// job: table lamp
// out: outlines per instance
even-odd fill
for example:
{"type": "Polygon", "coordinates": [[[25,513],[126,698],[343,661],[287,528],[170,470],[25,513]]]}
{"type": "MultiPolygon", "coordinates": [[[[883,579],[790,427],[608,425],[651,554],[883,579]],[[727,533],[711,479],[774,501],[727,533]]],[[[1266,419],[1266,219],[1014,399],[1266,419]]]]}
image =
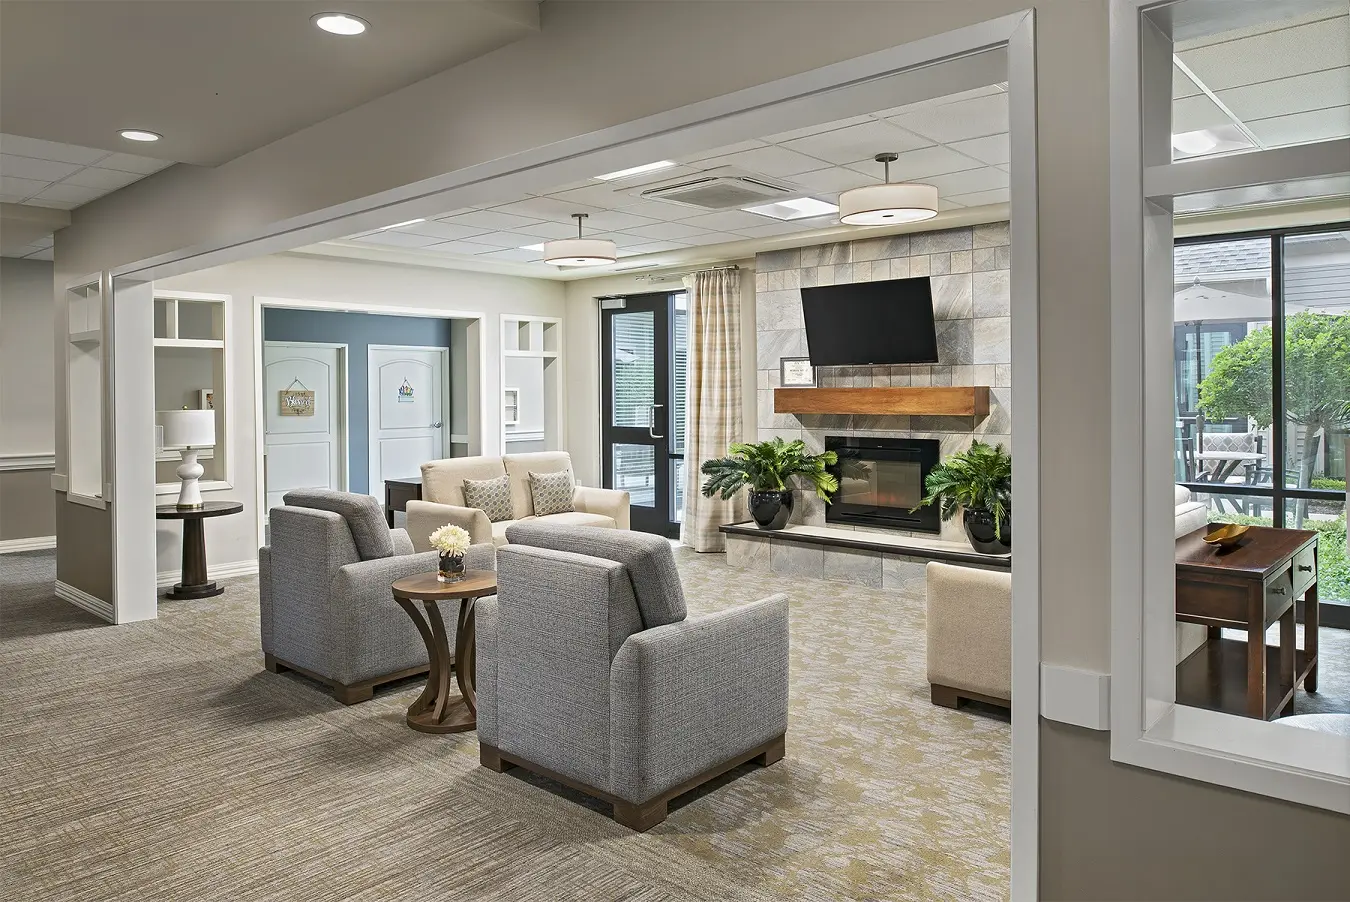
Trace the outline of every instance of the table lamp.
{"type": "Polygon", "coordinates": [[[202,499],[198,481],[205,471],[197,461],[199,449],[215,446],[215,412],[211,410],[181,410],[157,411],[157,424],[163,429],[163,448],[181,450],[182,462],[175,471],[182,483],[176,507],[180,509],[197,509],[202,507],[202,499]]]}

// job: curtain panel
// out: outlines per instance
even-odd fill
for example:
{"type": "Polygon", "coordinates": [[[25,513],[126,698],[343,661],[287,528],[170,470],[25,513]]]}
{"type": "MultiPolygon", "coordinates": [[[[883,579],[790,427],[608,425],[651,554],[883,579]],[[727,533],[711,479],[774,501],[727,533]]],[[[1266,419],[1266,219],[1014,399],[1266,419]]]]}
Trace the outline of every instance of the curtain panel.
{"type": "Polygon", "coordinates": [[[716,496],[706,499],[701,492],[702,481],[701,466],[705,461],[726,456],[730,443],[741,441],[743,429],[740,318],[740,272],[734,268],[696,272],[683,280],[688,292],[688,360],[686,412],[684,513],[680,541],[700,552],[719,552],[725,550],[724,534],[718,531],[718,526],[747,518],[746,500],[743,491],[727,502],[716,496]]]}

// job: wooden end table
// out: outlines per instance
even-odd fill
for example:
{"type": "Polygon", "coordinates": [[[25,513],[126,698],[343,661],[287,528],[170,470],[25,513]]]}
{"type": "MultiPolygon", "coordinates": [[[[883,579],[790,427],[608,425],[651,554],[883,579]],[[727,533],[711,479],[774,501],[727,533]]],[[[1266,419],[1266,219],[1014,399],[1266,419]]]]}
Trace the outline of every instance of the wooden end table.
{"type": "Polygon", "coordinates": [[[405,478],[384,480],[385,486],[385,502],[384,506],[387,523],[391,529],[395,527],[395,511],[401,511],[406,512],[406,503],[411,500],[420,500],[422,496],[422,478],[418,476],[405,478]]]}
{"type": "Polygon", "coordinates": [[[495,571],[466,570],[463,579],[452,583],[439,582],[436,572],[422,573],[393,582],[391,589],[394,599],[411,617],[426,646],[430,665],[427,684],[421,694],[408,709],[406,721],[410,728],[425,733],[453,733],[476,729],[475,657],[475,602],[477,598],[497,594],[497,584],[495,571]],[[444,622],[439,607],[439,601],[457,598],[460,602],[454,655],[450,653],[444,622]],[[460,693],[457,697],[450,697],[450,673],[453,666],[460,693]],[[425,609],[425,617],[419,611],[415,601],[421,601],[425,609]]]}
{"type": "Polygon", "coordinates": [[[203,521],[208,518],[230,515],[243,510],[243,503],[230,501],[209,501],[196,508],[178,508],[176,504],[156,506],[156,518],[162,520],[183,520],[181,571],[181,581],[175,584],[166,597],[172,599],[198,599],[217,596],[225,592],[224,588],[208,580],[203,521]]]}
{"type": "Polygon", "coordinates": [[[1316,692],[1318,655],[1317,532],[1252,526],[1234,549],[1220,550],[1202,542],[1213,524],[1176,539],[1176,620],[1208,626],[1209,641],[1177,666],[1177,702],[1264,719],[1272,719],[1288,706],[1300,681],[1308,692],[1316,692]],[[1296,649],[1295,632],[1296,600],[1304,596],[1304,649],[1296,649]],[[1265,631],[1277,621],[1281,624],[1279,649],[1266,647],[1265,631]],[[1246,630],[1246,642],[1221,638],[1222,627],[1246,630]]]}

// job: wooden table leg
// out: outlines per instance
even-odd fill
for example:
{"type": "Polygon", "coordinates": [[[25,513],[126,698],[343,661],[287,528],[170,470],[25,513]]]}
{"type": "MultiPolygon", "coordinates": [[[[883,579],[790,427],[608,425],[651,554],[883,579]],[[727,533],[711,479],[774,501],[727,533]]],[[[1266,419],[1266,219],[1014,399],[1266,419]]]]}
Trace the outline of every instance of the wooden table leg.
{"type": "MultiPolygon", "coordinates": [[[[1280,672],[1279,691],[1283,694],[1285,686],[1295,687],[1297,679],[1295,610],[1297,606],[1291,603],[1290,608],[1280,617],[1280,647],[1279,668],[1280,672]]],[[[1294,702],[1292,693],[1288,704],[1291,710],[1294,702]]]]}
{"type": "Polygon", "coordinates": [[[1317,583],[1315,582],[1306,590],[1304,613],[1304,642],[1305,652],[1309,660],[1313,662],[1309,669],[1304,681],[1304,687],[1306,692],[1316,692],[1317,688],[1318,652],[1318,637],[1320,618],[1317,583]]]}
{"type": "Polygon", "coordinates": [[[476,654],[475,599],[471,598],[462,600],[457,626],[456,651],[456,678],[462,696],[469,711],[474,717],[476,728],[476,697],[475,678],[476,654]]]}
{"type": "Polygon", "coordinates": [[[429,667],[428,680],[422,692],[408,709],[407,714],[410,719],[427,711],[435,700],[438,676],[435,672],[437,660],[434,637],[426,620],[419,612],[414,602],[396,596],[395,601],[408,613],[420,635],[428,652],[429,667]]]}
{"type": "MultiPolygon", "coordinates": [[[[476,729],[476,711],[464,696],[451,696],[450,689],[452,661],[448,645],[448,638],[438,602],[424,599],[427,626],[418,628],[427,644],[430,668],[427,687],[409,709],[406,721],[411,729],[429,733],[453,733],[476,729]]],[[[453,659],[457,671],[463,669],[462,659],[453,659]]],[[[456,647],[462,654],[463,640],[457,635],[456,647]]],[[[462,689],[464,685],[463,676],[457,673],[456,678],[462,689]]],[[[409,601],[405,609],[413,604],[409,601]]]]}
{"type": "Polygon", "coordinates": [[[173,599],[197,599],[216,596],[224,592],[223,588],[208,580],[204,534],[204,521],[202,517],[188,517],[183,520],[181,569],[181,581],[173,586],[167,597],[173,599]]]}
{"type": "Polygon", "coordinates": [[[1264,628],[1264,610],[1263,587],[1258,585],[1256,589],[1249,593],[1248,612],[1248,667],[1247,712],[1249,716],[1264,720],[1266,716],[1266,662],[1264,628]]]}

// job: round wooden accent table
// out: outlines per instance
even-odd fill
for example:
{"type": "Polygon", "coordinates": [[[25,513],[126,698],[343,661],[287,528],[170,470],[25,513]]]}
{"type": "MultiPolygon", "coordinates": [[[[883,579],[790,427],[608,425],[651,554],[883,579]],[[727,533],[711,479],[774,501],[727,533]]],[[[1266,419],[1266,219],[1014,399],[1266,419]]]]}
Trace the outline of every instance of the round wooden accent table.
{"type": "Polygon", "coordinates": [[[183,520],[181,579],[166,596],[171,599],[197,599],[221,595],[225,590],[213,581],[208,582],[203,522],[205,518],[224,516],[243,511],[243,503],[230,501],[209,501],[196,508],[179,508],[174,504],[156,506],[156,518],[163,520],[183,520]]]}
{"type": "Polygon", "coordinates": [[[476,697],[474,681],[475,651],[475,627],[474,606],[477,598],[497,594],[497,575],[494,571],[466,570],[463,579],[452,583],[439,582],[435,571],[404,578],[393,583],[391,589],[395,600],[411,617],[427,648],[430,667],[427,684],[421,695],[408,709],[406,721],[411,729],[428,733],[452,733],[476,729],[476,697]],[[450,654],[447,634],[439,606],[440,601],[454,599],[460,601],[454,656],[450,654]],[[458,697],[450,697],[450,676],[452,665],[460,692],[458,697]],[[421,601],[425,610],[425,618],[418,609],[416,601],[421,601]]]}

